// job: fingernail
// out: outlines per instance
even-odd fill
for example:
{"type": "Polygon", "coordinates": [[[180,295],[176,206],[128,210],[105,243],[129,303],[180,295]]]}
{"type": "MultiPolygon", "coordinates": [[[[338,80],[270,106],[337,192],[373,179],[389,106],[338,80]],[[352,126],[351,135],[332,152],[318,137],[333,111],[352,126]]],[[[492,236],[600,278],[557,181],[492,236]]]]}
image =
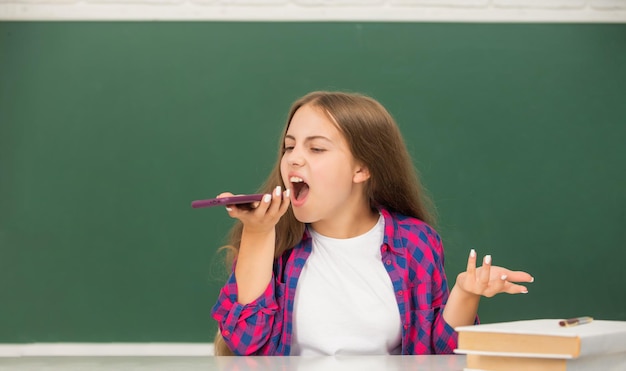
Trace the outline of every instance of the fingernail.
{"type": "Polygon", "coordinates": [[[271,197],[273,197],[269,194],[266,194],[263,199],[264,202],[269,203],[271,201],[271,197]]]}
{"type": "Polygon", "coordinates": [[[491,256],[492,255],[486,255],[484,259],[484,263],[487,264],[491,264],[492,259],[491,256]]]}
{"type": "Polygon", "coordinates": [[[286,189],[285,193],[285,197],[288,198],[290,197],[290,189],[288,189],[290,188],[286,189]]]}
{"type": "Polygon", "coordinates": [[[503,281],[507,279],[507,275],[505,274],[504,273],[501,277],[501,281],[502,279],[503,281]]]}
{"type": "Polygon", "coordinates": [[[476,253],[474,249],[471,249],[470,252],[470,256],[471,258],[475,258],[476,257],[476,253]]]}
{"type": "Polygon", "coordinates": [[[521,291],[521,293],[526,294],[528,293],[528,290],[527,289],[523,289],[523,291],[521,291]]]}
{"type": "Polygon", "coordinates": [[[531,280],[528,282],[533,283],[534,281],[534,277],[531,277],[531,280]]]}
{"type": "Polygon", "coordinates": [[[225,208],[225,209],[230,212],[231,210],[232,212],[232,208],[228,207],[225,208]]]}
{"type": "Polygon", "coordinates": [[[279,186],[277,186],[275,190],[275,194],[276,196],[280,196],[281,194],[281,187],[279,186]]]}

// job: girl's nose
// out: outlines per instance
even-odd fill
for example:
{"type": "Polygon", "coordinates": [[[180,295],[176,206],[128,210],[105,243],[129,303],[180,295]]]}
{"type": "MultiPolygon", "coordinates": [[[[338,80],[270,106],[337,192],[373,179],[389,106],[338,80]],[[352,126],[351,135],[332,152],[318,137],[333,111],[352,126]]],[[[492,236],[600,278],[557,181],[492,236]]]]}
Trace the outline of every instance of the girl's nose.
{"type": "Polygon", "coordinates": [[[303,160],[301,156],[295,156],[293,155],[288,158],[288,164],[291,166],[300,166],[303,164],[303,160]]]}
{"type": "Polygon", "coordinates": [[[304,158],[299,148],[295,148],[291,149],[287,154],[286,152],[287,159],[287,163],[291,166],[301,166],[304,162],[304,158]]]}

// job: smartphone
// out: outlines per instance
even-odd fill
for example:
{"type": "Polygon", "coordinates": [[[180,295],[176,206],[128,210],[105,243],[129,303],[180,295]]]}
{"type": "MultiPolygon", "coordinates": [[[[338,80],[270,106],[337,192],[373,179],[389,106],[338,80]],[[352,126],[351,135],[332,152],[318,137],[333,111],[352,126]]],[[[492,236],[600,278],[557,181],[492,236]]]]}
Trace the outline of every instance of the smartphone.
{"type": "Polygon", "coordinates": [[[215,198],[203,200],[196,200],[191,203],[192,208],[196,208],[218,206],[235,205],[239,205],[244,208],[251,209],[253,203],[257,201],[261,201],[264,195],[265,194],[250,194],[248,195],[241,195],[218,198],[215,198]]]}

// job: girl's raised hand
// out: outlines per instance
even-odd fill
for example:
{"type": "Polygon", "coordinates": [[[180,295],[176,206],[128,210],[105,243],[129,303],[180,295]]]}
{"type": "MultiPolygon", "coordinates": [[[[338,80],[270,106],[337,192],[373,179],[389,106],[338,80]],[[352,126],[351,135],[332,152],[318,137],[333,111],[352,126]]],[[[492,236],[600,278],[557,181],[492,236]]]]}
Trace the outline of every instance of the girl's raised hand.
{"type": "Polygon", "coordinates": [[[476,262],[477,258],[475,250],[472,249],[469,256],[466,271],[459,274],[457,278],[456,285],[465,292],[487,297],[491,297],[499,293],[504,293],[515,294],[528,292],[527,287],[514,283],[517,282],[526,282],[531,283],[535,279],[529,274],[522,271],[514,271],[501,267],[491,265],[492,261],[490,254],[485,256],[481,267],[476,267],[476,262]]]}
{"type": "MultiPolygon", "coordinates": [[[[271,194],[265,194],[261,201],[253,203],[252,207],[239,205],[227,205],[226,209],[229,215],[233,218],[239,219],[243,224],[246,231],[256,233],[263,232],[267,232],[273,229],[280,219],[286,212],[290,204],[290,188],[281,193],[281,187],[277,186],[271,194]]],[[[217,198],[232,196],[232,193],[221,193],[217,198]]]]}

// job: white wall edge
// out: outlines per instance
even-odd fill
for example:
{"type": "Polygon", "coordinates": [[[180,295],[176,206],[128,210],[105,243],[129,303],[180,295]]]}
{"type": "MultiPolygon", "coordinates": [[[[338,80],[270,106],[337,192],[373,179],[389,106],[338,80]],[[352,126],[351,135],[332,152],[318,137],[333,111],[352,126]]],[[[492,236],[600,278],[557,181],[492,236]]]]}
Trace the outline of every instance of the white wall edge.
{"type": "Polygon", "coordinates": [[[295,21],[347,21],[380,22],[490,22],[524,23],[528,22],[547,23],[626,23],[626,9],[565,8],[551,9],[517,8],[496,8],[408,7],[375,7],[367,6],[353,7],[349,6],[325,7],[269,6],[227,6],[205,5],[187,2],[173,4],[81,3],[32,4],[26,3],[0,3],[0,20],[27,21],[262,21],[266,22],[295,21]]]}
{"type": "Polygon", "coordinates": [[[211,356],[215,353],[213,343],[31,343],[27,344],[0,344],[0,357],[30,357],[53,356],[211,356]]]}

